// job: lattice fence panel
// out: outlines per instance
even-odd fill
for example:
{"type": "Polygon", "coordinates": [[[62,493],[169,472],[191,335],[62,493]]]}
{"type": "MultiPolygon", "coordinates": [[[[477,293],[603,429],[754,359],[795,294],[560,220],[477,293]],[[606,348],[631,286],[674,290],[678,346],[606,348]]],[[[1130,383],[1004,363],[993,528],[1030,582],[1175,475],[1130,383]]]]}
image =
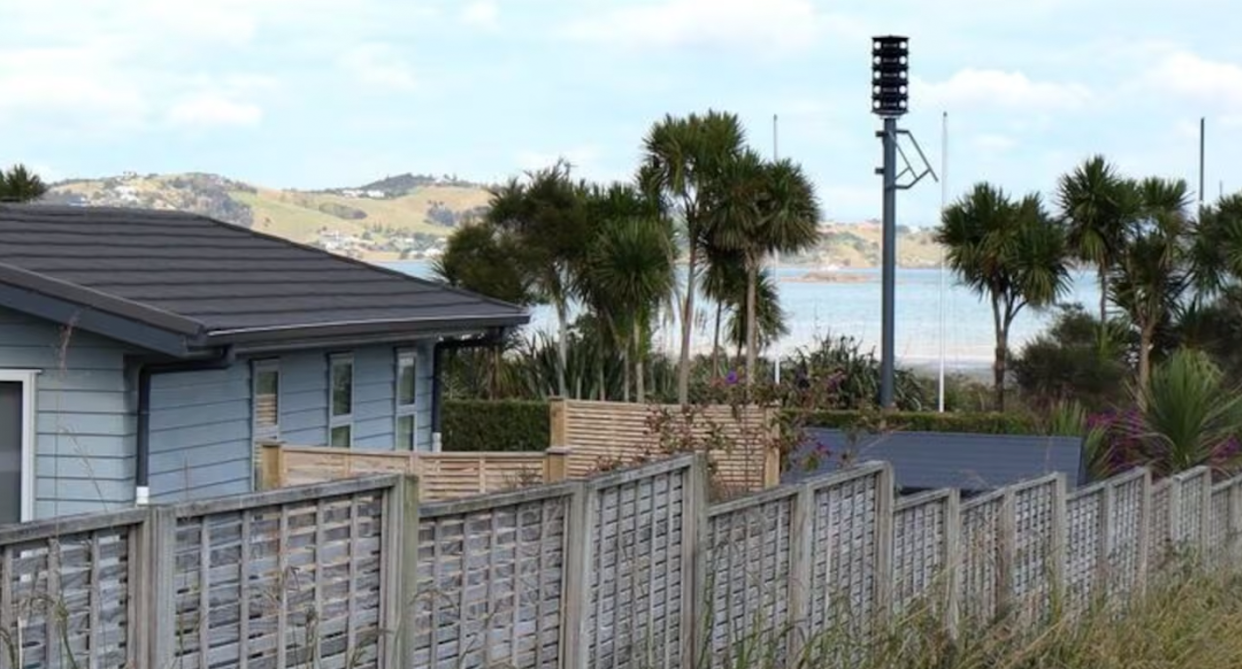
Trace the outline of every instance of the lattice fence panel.
{"type": "Polygon", "coordinates": [[[1160,569],[1169,554],[1172,528],[1170,522],[1170,513],[1173,502],[1172,487],[1172,480],[1166,479],[1155,484],[1152,489],[1151,496],[1151,509],[1150,534],[1147,546],[1149,552],[1148,561],[1151,569],[1160,569]]]}
{"type": "Polygon", "coordinates": [[[385,503],[384,488],[275,504],[249,506],[214,512],[212,502],[183,505],[178,511],[175,553],[175,667],[182,669],[246,665],[250,667],[313,667],[317,669],[361,669],[378,667],[384,597],[382,561],[385,503]]]}
{"type": "Polygon", "coordinates": [[[937,493],[903,501],[897,505],[893,523],[893,600],[895,611],[904,611],[911,605],[925,598],[930,598],[944,586],[948,552],[946,528],[950,500],[948,494],[937,493]]]}
{"type": "Polygon", "coordinates": [[[1103,595],[1106,583],[1101,582],[1100,577],[1107,565],[1101,562],[1103,543],[1106,537],[1101,531],[1104,525],[1106,486],[1099,486],[1078,493],[1068,498],[1066,506],[1067,541],[1066,569],[1067,601],[1073,611],[1083,611],[1093,600],[1103,595]]]}
{"type": "Polygon", "coordinates": [[[778,663],[784,662],[788,645],[789,608],[792,520],[796,496],[792,490],[775,498],[762,497],[756,502],[730,506],[729,510],[712,514],[708,521],[705,581],[710,590],[704,598],[709,609],[705,617],[709,626],[710,667],[736,667],[745,648],[758,649],[778,663]]]}
{"type": "Polygon", "coordinates": [[[1110,532],[1108,561],[1110,578],[1110,594],[1133,592],[1139,582],[1144,547],[1143,526],[1143,507],[1147,481],[1141,472],[1123,477],[1107,484],[1112,490],[1112,502],[1109,512],[1108,528],[1110,532]]]}
{"type": "Polygon", "coordinates": [[[691,539],[683,532],[684,505],[687,499],[688,467],[644,475],[593,489],[589,522],[592,546],[587,578],[590,590],[586,608],[585,640],[589,669],[680,669],[683,665],[681,647],[684,573],[683,542],[691,539]]]}
{"type": "Polygon", "coordinates": [[[1000,600],[1000,589],[1009,585],[1002,583],[1002,524],[1005,506],[1003,495],[994,494],[988,497],[970,501],[962,506],[961,515],[960,552],[962,564],[960,609],[964,619],[975,622],[984,622],[998,614],[1000,600]]]}
{"type": "Polygon", "coordinates": [[[1050,612],[1054,581],[1057,576],[1052,556],[1056,546],[1056,495],[1059,485],[1056,479],[1050,479],[1018,488],[1013,494],[1014,522],[1014,561],[1011,578],[1015,603],[1020,614],[1034,620],[1043,620],[1050,612]]]}
{"type": "Polygon", "coordinates": [[[1180,474],[1181,483],[1178,487],[1180,492],[1171,539],[1179,550],[1194,549],[1200,548],[1204,530],[1204,501],[1206,495],[1210,495],[1211,481],[1210,471],[1201,468],[1180,474]]]}
{"type": "Polygon", "coordinates": [[[1211,493],[1210,522],[1208,534],[1208,555],[1214,564],[1219,564],[1226,558],[1230,537],[1232,484],[1227,482],[1218,485],[1213,488],[1211,493]]]}
{"type": "Polygon", "coordinates": [[[845,480],[829,484],[814,492],[810,628],[812,637],[827,630],[846,630],[852,633],[863,632],[874,610],[878,560],[877,531],[879,516],[881,469],[872,467],[867,473],[857,474],[845,480]]]}
{"type": "Polygon", "coordinates": [[[463,508],[471,503],[430,504],[420,511],[419,542],[414,609],[414,666],[446,669],[501,666],[516,669],[558,667],[560,653],[561,601],[565,578],[565,548],[570,499],[563,491],[543,497],[507,495],[482,508],[463,508]]]}
{"type": "Polygon", "coordinates": [[[141,558],[136,553],[137,526],[144,514],[126,512],[96,516],[82,527],[66,527],[60,532],[53,523],[39,523],[48,530],[31,532],[24,539],[0,544],[0,667],[10,669],[14,656],[19,667],[64,667],[119,668],[133,666],[131,640],[137,564],[141,558]]]}

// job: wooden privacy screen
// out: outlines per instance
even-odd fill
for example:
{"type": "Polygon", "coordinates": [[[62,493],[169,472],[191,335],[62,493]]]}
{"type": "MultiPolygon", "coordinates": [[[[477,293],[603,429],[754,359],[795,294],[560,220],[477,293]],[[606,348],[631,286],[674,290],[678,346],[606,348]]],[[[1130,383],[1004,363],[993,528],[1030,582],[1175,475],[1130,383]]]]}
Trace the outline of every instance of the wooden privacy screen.
{"type": "Polygon", "coordinates": [[[653,433],[652,424],[662,414],[670,418],[670,428],[685,428],[699,440],[709,440],[714,434],[729,442],[729,447],[712,449],[708,453],[718,483],[734,491],[755,491],[779,485],[780,475],[780,452],[769,447],[775,430],[775,407],[734,407],[722,405],[691,408],[693,418],[688,419],[680,406],[554,399],[550,401],[551,446],[569,449],[568,474],[575,478],[586,476],[609,464],[631,464],[640,459],[657,459],[668,456],[661,452],[658,435],[653,433]]]}

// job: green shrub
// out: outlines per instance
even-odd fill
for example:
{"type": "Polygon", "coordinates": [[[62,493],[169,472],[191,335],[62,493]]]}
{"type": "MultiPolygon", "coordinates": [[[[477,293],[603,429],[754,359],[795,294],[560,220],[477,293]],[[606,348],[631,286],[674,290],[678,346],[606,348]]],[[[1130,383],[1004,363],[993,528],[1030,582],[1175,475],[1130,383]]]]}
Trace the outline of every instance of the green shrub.
{"type": "Polygon", "coordinates": [[[441,407],[442,450],[446,451],[495,452],[542,451],[548,448],[550,441],[549,403],[536,401],[504,400],[448,400],[441,407]]]}
{"type": "MultiPolygon", "coordinates": [[[[902,432],[922,432],[1015,435],[1025,435],[1042,434],[1042,430],[1033,418],[1024,414],[1010,413],[947,413],[925,412],[897,412],[883,416],[887,429],[902,432]]],[[[807,427],[835,429],[846,429],[862,424],[872,424],[877,417],[870,412],[848,411],[824,411],[815,413],[808,418],[807,427]]]]}

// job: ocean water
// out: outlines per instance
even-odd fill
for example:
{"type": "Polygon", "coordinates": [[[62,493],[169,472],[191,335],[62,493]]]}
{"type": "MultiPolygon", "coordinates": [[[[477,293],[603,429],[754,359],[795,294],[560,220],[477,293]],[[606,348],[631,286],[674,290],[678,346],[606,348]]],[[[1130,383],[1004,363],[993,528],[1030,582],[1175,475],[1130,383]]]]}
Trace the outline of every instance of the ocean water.
{"type": "MultiPolygon", "coordinates": [[[[900,269],[897,273],[896,298],[896,355],[904,364],[921,365],[938,361],[942,349],[949,368],[976,368],[991,362],[995,345],[995,328],[990,304],[957,282],[951,273],[943,276],[938,269],[900,269]]],[[[778,270],[781,301],[791,331],[776,347],[783,351],[813,343],[817,337],[850,335],[878,351],[881,337],[881,274],[879,269],[839,270],[840,274],[852,275],[853,281],[833,282],[807,282],[795,280],[812,271],[808,268],[783,267],[778,270]]],[[[1016,350],[1048,327],[1054,312],[1025,308],[1011,326],[1011,347],[1016,350]]],[[[1074,273],[1070,291],[1061,301],[1083,303],[1090,311],[1098,302],[1099,290],[1093,273],[1074,273]]],[[[695,347],[710,347],[714,309],[699,299],[695,347]]],[[[424,261],[410,261],[386,264],[392,268],[415,276],[432,277],[430,264],[424,261]]],[[[532,327],[555,331],[555,313],[545,306],[532,309],[532,327]]],[[[675,320],[661,328],[660,339],[667,350],[677,350],[680,329],[675,320]]]]}

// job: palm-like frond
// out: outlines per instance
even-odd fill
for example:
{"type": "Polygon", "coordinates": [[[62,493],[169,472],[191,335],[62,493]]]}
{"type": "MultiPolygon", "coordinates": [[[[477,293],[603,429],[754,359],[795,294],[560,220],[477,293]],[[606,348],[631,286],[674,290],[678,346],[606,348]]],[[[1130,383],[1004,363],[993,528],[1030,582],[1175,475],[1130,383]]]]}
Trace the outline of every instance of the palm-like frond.
{"type": "MultiPolygon", "coordinates": [[[[779,287],[773,273],[764,271],[759,274],[756,286],[756,317],[757,335],[756,350],[767,349],[771,344],[781,337],[789,334],[786,314],[780,303],[779,296],[779,287]]],[[[739,305],[731,311],[728,323],[728,339],[736,347],[746,347],[747,326],[744,305],[746,299],[743,291],[739,305]]]]}
{"type": "Polygon", "coordinates": [[[1242,192],[1228,196],[1203,211],[1190,250],[1190,261],[1196,287],[1207,295],[1217,294],[1242,276],[1242,192]]]}
{"type": "Polygon", "coordinates": [[[39,176],[31,171],[24,164],[18,164],[6,171],[0,169],[0,202],[6,201],[27,202],[37,200],[46,194],[48,187],[39,176]]]}
{"type": "Polygon", "coordinates": [[[1003,391],[1010,324],[1024,307],[1044,307],[1053,304],[1068,288],[1066,236],[1062,227],[1048,216],[1038,195],[1029,195],[1016,203],[1000,188],[987,183],[981,183],[945,210],[935,239],[947,248],[946,261],[966,286],[991,302],[997,339],[995,370],[995,380],[998,408],[1003,408],[1003,391]]]}
{"type": "Polygon", "coordinates": [[[1147,464],[1159,474],[1166,475],[1201,465],[1232,471],[1236,468],[1237,452],[1232,447],[1242,432],[1242,396],[1226,382],[1222,373],[1208,357],[1200,352],[1180,350],[1153,371],[1150,383],[1137,389],[1142,401],[1142,422],[1147,464]]]}
{"type": "Polygon", "coordinates": [[[1059,180],[1057,190],[1057,204],[1068,225],[1067,242],[1079,258],[1106,269],[1113,264],[1119,252],[1120,235],[1127,219],[1129,202],[1125,196],[1123,180],[1115,167],[1102,156],[1096,154],[1059,180]]]}

